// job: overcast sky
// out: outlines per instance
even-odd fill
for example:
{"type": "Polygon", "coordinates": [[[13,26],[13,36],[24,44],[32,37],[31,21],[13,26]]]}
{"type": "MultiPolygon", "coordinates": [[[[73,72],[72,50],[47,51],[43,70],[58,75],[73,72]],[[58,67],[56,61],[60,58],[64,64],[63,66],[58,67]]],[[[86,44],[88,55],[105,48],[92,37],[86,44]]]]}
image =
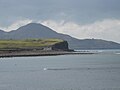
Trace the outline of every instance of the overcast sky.
{"type": "Polygon", "coordinates": [[[5,30],[8,31],[15,29],[19,27],[28,23],[33,22],[41,23],[55,30],[55,31],[71,35],[77,38],[98,38],[120,42],[120,0],[0,0],[0,28],[5,30]]]}

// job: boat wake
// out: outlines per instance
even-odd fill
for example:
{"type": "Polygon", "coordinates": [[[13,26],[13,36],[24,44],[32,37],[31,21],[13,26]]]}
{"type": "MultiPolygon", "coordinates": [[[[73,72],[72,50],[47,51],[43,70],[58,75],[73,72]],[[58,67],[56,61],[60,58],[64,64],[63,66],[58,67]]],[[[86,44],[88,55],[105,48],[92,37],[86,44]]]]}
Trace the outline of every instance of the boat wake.
{"type": "Polygon", "coordinates": [[[43,70],[51,70],[56,71],[69,70],[109,70],[116,69],[120,69],[120,67],[98,67],[92,68],[94,67],[90,68],[88,67],[84,67],[82,68],[43,68],[43,70]]]}

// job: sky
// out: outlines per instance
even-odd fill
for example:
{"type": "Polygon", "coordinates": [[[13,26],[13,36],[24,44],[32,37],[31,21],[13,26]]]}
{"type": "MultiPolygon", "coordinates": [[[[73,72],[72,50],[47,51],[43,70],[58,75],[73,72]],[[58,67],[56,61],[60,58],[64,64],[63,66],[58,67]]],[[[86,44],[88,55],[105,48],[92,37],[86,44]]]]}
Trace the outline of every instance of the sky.
{"type": "Polygon", "coordinates": [[[120,44],[120,0],[0,0],[0,29],[7,31],[15,30],[21,26],[25,25],[32,22],[39,23],[40,23],[51,28],[56,31],[60,33],[68,34],[74,37],[81,39],[90,38],[102,39],[119,42],[120,44]]]}

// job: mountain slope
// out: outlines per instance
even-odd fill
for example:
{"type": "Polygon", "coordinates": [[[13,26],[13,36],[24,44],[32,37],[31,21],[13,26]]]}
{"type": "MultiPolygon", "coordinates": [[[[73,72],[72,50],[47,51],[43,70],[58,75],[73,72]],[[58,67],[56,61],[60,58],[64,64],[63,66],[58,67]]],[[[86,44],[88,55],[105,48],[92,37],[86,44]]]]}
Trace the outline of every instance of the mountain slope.
{"type": "Polygon", "coordinates": [[[120,44],[114,42],[108,41],[97,39],[85,39],[81,40],[80,38],[80,40],[72,37],[68,35],[58,33],[47,27],[40,24],[32,23],[29,24],[21,27],[16,30],[14,30],[10,32],[6,32],[0,31],[0,38],[3,39],[20,39],[35,38],[55,38],[62,39],[68,41],[69,45],[70,48],[73,49],[120,49],[120,44]]]}
{"type": "Polygon", "coordinates": [[[53,38],[58,36],[57,32],[51,30],[51,29],[40,24],[32,23],[31,23],[27,25],[19,28],[19,29],[9,32],[9,36],[13,38],[14,40],[14,38],[17,39],[32,38],[46,38],[53,37],[53,38]]]}
{"type": "Polygon", "coordinates": [[[2,30],[0,30],[0,39],[2,39],[6,36],[4,35],[7,33],[2,30]]]}

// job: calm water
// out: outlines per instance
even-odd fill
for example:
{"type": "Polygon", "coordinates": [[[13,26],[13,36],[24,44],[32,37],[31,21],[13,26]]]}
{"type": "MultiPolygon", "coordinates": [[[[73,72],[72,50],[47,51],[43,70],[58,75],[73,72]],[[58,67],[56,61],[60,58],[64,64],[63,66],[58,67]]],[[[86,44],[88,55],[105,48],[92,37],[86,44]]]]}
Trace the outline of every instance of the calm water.
{"type": "Polygon", "coordinates": [[[120,56],[119,52],[115,53],[101,54],[89,55],[70,55],[56,56],[38,57],[34,57],[6,58],[0,58],[0,90],[120,90],[120,56]]]}

